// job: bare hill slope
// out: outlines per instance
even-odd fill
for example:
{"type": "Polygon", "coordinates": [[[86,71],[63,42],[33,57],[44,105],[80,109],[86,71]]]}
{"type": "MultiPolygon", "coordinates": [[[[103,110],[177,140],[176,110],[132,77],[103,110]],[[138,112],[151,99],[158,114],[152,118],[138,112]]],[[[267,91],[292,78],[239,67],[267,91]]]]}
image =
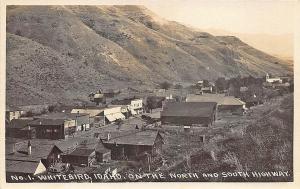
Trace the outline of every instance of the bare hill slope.
{"type": "Polygon", "coordinates": [[[87,100],[87,94],[99,88],[124,88],[130,85],[139,88],[147,88],[152,87],[163,80],[193,82],[200,79],[208,79],[213,80],[220,76],[229,77],[240,75],[262,76],[267,72],[278,75],[292,72],[284,65],[282,60],[277,59],[253,48],[234,37],[217,37],[180,24],[175,22],[171,22],[159,17],[142,6],[10,6],[7,10],[7,103],[17,105],[33,103],[63,101],[77,99],[87,100]]]}

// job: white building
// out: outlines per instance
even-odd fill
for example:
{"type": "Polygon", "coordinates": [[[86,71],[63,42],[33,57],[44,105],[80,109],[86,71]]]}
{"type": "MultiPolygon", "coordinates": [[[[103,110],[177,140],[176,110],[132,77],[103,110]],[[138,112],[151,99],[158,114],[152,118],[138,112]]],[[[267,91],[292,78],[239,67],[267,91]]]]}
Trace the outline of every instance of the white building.
{"type": "Polygon", "coordinates": [[[104,119],[105,123],[103,124],[106,124],[106,121],[111,122],[113,122],[119,119],[124,120],[125,118],[125,117],[121,112],[121,106],[117,107],[109,107],[105,109],[104,108],[103,115],[106,119],[104,119]]]}
{"type": "Polygon", "coordinates": [[[266,82],[268,83],[272,83],[277,82],[282,83],[282,79],[278,77],[272,78],[271,79],[268,73],[266,75],[266,82]]]}
{"type": "Polygon", "coordinates": [[[143,113],[143,100],[141,99],[133,99],[135,100],[131,100],[130,109],[132,115],[135,115],[143,113]]]}

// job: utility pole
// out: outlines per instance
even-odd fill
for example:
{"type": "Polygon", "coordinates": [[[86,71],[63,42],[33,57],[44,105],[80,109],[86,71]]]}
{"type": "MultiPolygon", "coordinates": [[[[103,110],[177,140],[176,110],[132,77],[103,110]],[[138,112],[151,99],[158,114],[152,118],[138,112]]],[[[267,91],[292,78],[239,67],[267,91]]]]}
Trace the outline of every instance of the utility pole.
{"type": "Polygon", "coordinates": [[[105,115],[103,116],[104,120],[103,118],[104,125],[105,127],[105,115]]]}

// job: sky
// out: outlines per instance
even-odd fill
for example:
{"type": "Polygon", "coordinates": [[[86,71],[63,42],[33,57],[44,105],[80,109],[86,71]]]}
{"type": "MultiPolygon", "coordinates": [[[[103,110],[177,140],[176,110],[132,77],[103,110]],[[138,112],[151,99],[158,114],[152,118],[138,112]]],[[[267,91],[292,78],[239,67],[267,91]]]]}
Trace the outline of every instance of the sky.
{"type": "Polygon", "coordinates": [[[294,29],[294,10],[296,1],[290,0],[281,1],[277,0],[120,0],[116,1],[112,0],[108,0],[101,3],[116,4],[137,4],[144,5],[157,14],[169,20],[177,21],[190,26],[205,30],[206,29],[219,29],[232,32],[241,33],[246,33],[255,34],[260,33],[278,35],[282,34],[293,33],[294,29]]]}

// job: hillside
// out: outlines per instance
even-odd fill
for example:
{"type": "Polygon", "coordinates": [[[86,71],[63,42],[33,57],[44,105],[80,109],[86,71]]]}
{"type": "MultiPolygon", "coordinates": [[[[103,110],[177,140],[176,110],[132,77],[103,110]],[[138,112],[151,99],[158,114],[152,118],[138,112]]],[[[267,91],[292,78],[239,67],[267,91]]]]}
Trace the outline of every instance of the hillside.
{"type": "Polygon", "coordinates": [[[235,37],[227,36],[214,36],[159,17],[144,7],[138,6],[9,6],[7,10],[7,101],[8,105],[20,105],[34,103],[71,102],[76,99],[87,100],[87,94],[100,88],[125,88],[129,86],[140,90],[152,88],[158,83],[164,80],[168,80],[172,82],[194,82],[200,79],[214,80],[218,77],[233,77],[239,75],[246,75],[261,76],[268,72],[274,75],[292,73],[282,60],[273,57],[251,47],[235,37]]]}
{"type": "Polygon", "coordinates": [[[256,48],[274,56],[284,59],[293,59],[294,50],[293,49],[293,45],[294,37],[293,33],[281,34],[260,34],[240,33],[232,32],[224,30],[219,29],[215,29],[209,28],[211,29],[207,29],[207,31],[214,35],[232,35],[236,36],[248,44],[255,47],[256,48]]]}

